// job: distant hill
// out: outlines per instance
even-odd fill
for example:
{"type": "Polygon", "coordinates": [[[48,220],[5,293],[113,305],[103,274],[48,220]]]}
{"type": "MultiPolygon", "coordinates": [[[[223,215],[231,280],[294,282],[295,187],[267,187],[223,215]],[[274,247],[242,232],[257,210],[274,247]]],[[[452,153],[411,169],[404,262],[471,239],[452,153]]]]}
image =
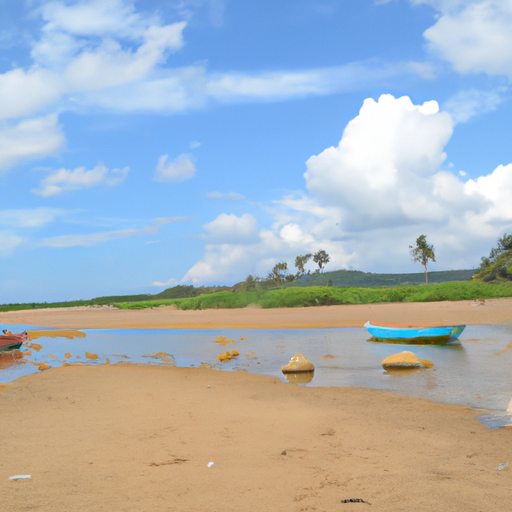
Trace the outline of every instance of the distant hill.
{"type": "MultiPolygon", "coordinates": [[[[423,272],[419,273],[399,274],[384,274],[370,273],[354,270],[339,270],[337,271],[319,273],[315,273],[303,276],[291,283],[287,283],[284,287],[298,286],[302,287],[309,286],[359,287],[366,288],[424,284],[425,282],[425,276],[423,272]]],[[[467,270],[437,271],[429,272],[429,283],[437,283],[470,280],[474,274],[479,270],[475,269],[469,269],[467,270]]]]}
{"type": "MultiPolygon", "coordinates": [[[[157,294],[145,294],[110,296],[99,297],[87,300],[46,303],[5,304],[0,306],[0,311],[40,308],[48,307],[52,308],[84,306],[96,306],[109,305],[117,303],[140,303],[170,299],[176,299],[191,298],[223,291],[231,292],[246,291],[244,281],[231,286],[196,287],[190,285],[178,285],[167,289],[157,294]]],[[[425,283],[424,273],[398,274],[380,274],[351,270],[339,270],[335,271],[305,275],[293,282],[284,284],[282,288],[297,287],[328,286],[343,288],[372,288],[391,287],[403,285],[420,285],[425,283]]],[[[478,269],[429,272],[429,280],[431,284],[458,281],[470,281],[475,273],[477,280],[489,281],[500,280],[512,280],[512,251],[508,251],[494,261],[489,268],[482,270],[478,269]]],[[[255,289],[267,290],[275,287],[271,281],[259,281],[255,289]]]]}
{"type": "Polygon", "coordinates": [[[110,304],[118,302],[137,302],[153,300],[169,299],[195,297],[200,295],[222,291],[231,291],[232,287],[225,286],[195,287],[192,285],[178,285],[167,289],[157,294],[147,294],[118,296],[109,296],[93,298],[90,302],[93,304],[100,305],[110,304]]]}

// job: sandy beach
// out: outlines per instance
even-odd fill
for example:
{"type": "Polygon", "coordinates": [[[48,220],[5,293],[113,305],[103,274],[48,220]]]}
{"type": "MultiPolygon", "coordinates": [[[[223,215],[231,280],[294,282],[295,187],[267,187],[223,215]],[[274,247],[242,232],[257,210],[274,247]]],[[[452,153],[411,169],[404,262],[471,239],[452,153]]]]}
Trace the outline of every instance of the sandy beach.
{"type": "Polygon", "coordinates": [[[251,329],[298,328],[362,327],[367,320],[393,322],[486,325],[512,323],[512,297],[501,299],[489,299],[482,303],[477,301],[443,302],[326,306],[302,308],[286,308],[262,309],[250,307],[241,309],[217,309],[193,311],[181,311],[171,307],[164,307],[140,310],[121,310],[105,307],[87,307],[31,310],[4,312],[0,313],[0,324],[21,324],[74,329],[97,328],[166,328],[189,329],[244,328],[251,329]]]}
{"type": "MultiPolygon", "coordinates": [[[[490,430],[476,420],[480,412],[468,407],[444,404],[361,388],[315,388],[282,383],[274,378],[239,372],[119,364],[92,366],[70,365],[28,376],[0,389],[0,511],[226,511],[231,512],[268,511],[495,511],[510,510],[511,465],[496,469],[512,459],[512,428],[490,430]],[[29,479],[9,480],[13,475],[31,475],[29,479]]],[[[269,310],[256,309],[184,312],[165,307],[152,310],[124,311],[96,308],[0,313],[0,325],[20,324],[75,329],[101,327],[215,328],[220,327],[269,328],[362,326],[366,320],[435,323],[512,324],[512,299],[495,299],[481,305],[473,302],[347,306],[269,310]]]]}

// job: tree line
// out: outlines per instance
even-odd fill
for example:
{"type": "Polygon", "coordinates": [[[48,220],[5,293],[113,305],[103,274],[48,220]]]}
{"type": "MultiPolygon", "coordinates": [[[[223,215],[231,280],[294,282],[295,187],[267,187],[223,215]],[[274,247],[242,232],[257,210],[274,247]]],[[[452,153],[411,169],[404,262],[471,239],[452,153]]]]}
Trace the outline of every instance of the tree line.
{"type": "Polygon", "coordinates": [[[294,273],[289,272],[288,265],[285,261],[276,263],[269,273],[266,278],[261,278],[253,275],[249,275],[244,282],[244,289],[248,291],[259,288],[280,287],[285,283],[293,282],[302,276],[312,272],[305,268],[310,259],[319,267],[314,272],[323,272],[325,267],[330,260],[330,257],[325,250],[320,250],[313,254],[311,253],[296,256],[294,263],[297,271],[294,273]]]}
{"type": "MultiPolygon", "coordinates": [[[[330,257],[325,250],[320,250],[313,254],[309,253],[296,256],[294,264],[297,270],[295,273],[289,273],[288,264],[284,261],[276,263],[266,278],[255,277],[250,274],[243,283],[244,290],[253,290],[260,288],[280,287],[285,283],[293,282],[302,276],[311,273],[311,270],[306,271],[306,265],[311,259],[318,267],[315,272],[323,272],[326,264],[330,262],[330,257]]],[[[413,261],[421,264],[424,270],[425,276],[425,281],[428,285],[428,265],[429,261],[436,262],[435,250],[433,245],[428,243],[426,235],[422,234],[417,238],[414,246],[410,245],[409,248],[413,261]]],[[[481,269],[487,267],[506,251],[512,250],[512,236],[505,233],[502,238],[498,239],[497,247],[493,248],[488,257],[481,257],[481,269]]]]}

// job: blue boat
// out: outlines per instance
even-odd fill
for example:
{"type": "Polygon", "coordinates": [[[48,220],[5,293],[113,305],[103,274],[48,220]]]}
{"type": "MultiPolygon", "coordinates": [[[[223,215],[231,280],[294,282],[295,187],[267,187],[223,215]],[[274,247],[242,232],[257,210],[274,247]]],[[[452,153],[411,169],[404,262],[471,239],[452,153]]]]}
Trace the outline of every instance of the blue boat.
{"type": "Polygon", "coordinates": [[[389,324],[373,325],[368,321],[364,326],[372,337],[372,341],[383,342],[409,344],[434,344],[441,345],[451,341],[457,340],[464,329],[466,325],[454,325],[450,326],[436,325],[425,325],[389,324]]]}

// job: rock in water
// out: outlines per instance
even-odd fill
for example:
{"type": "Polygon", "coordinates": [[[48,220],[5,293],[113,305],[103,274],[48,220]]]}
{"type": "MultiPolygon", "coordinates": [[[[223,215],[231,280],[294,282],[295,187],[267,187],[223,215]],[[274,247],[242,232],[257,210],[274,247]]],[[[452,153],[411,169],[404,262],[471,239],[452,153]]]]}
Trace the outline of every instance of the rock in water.
{"type": "Polygon", "coordinates": [[[301,354],[297,353],[292,357],[287,365],[281,367],[282,372],[285,373],[310,372],[314,371],[314,365],[301,354]]]}
{"type": "Polygon", "coordinates": [[[415,356],[415,354],[409,351],[405,351],[392,355],[384,359],[381,364],[384,369],[391,368],[405,368],[403,369],[423,367],[423,363],[415,356]]]}

